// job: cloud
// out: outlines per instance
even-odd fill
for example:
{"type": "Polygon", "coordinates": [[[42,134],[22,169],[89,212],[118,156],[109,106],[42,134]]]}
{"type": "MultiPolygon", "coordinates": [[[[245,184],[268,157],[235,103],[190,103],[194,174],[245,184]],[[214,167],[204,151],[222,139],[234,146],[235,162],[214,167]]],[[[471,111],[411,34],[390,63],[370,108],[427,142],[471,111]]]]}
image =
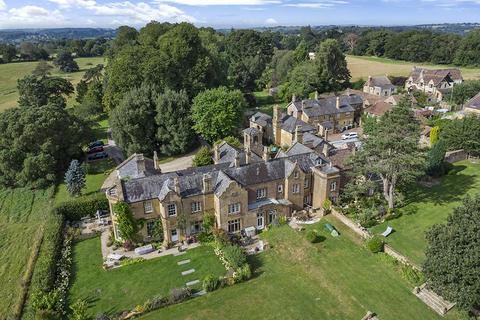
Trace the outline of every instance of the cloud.
{"type": "Polygon", "coordinates": [[[323,1],[310,2],[290,3],[284,4],[283,6],[291,7],[306,8],[328,8],[333,7],[337,5],[342,5],[350,3],[348,1],[340,0],[321,0],[323,1]]]}
{"type": "Polygon", "coordinates": [[[252,5],[258,5],[279,4],[283,2],[279,0],[156,0],[153,2],[160,3],[165,2],[183,5],[194,6],[228,6],[245,5],[243,6],[252,5]]]}
{"type": "Polygon", "coordinates": [[[0,0],[0,10],[5,10],[6,8],[6,2],[5,4],[4,0],[0,0]]]}
{"type": "Polygon", "coordinates": [[[63,24],[64,18],[60,11],[56,10],[50,11],[42,7],[34,5],[27,5],[20,7],[11,9],[6,12],[0,12],[0,28],[25,27],[35,27],[58,26],[63,24]]]}
{"type": "Polygon", "coordinates": [[[51,2],[58,4],[61,8],[80,7],[92,7],[96,5],[96,1],[94,0],[47,0],[51,2]]]}
{"type": "Polygon", "coordinates": [[[279,23],[273,18],[269,18],[265,20],[265,24],[271,25],[275,25],[279,23]]]}

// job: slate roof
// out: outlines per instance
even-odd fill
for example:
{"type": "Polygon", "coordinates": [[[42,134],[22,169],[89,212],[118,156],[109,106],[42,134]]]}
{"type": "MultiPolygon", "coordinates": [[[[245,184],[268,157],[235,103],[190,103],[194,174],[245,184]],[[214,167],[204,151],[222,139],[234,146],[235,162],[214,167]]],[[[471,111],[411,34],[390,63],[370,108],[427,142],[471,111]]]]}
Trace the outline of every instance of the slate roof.
{"type": "Polygon", "coordinates": [[[251,121],[258,124],[263,127],[267,126],[269,123],[271,126],[272,122],[272,117],[266,114],[261,112],[258,112],[251,116],[250,121],[251,121]]]}
{"type": "Polygon", "coordinates": [[[298,155],[301,154],[310,153],[314,152],[314,151],[303,144],[298,142],[295,142],[286,152],[286,156],[298,155]]]}
{"type": "Polygon", "coordinates": [[[457,80],[463,81],[463,78],[459,69],[434,69],[436,70],[421,68],[414,67],[410,75],[410,76],[414,82],[419,82],[423,80],[425,84],[432,80],[435,86],[445,79],[448,78],[454,81],[457,80]]]}
{"type": "Polygon", "coordinates": [[[480,93],[479,93],[475,96],[470,100],[469,100],[465,106],[465,108],[480,109],[480,93]]]}
{"type": "Polygon", "coordinates": [[[141,154],[133,154],[122,163],[116,167],[117,173],[120,179],[127,178],[135,178],[153,175],[157,173],[154,167],[154,162],[152,159],[146,158],[141,154]],[[144,161],[145,165],[145,170],[140,172],[138,165],[139,161],[144,161]]]}
{"type": "MultiPolygon", "coordinates": [[[[309,133],[305,133],[303,136],[303,140],[302,144],[309,148],[314,149],[318,148],[319,147],[328,142],[326,141],[322,138],[316,135],[309,133]]],[[[332,127],[333,129],[333,125],[332,123],[332,127]]]]}
{"type": "Polygon", "coordinates": [[[388,88],[395,88],[395,87],[391,82],[387,76],[370,76],[365,84],[365,86],[372,87],[379,87],[383,89],[388,88]]]}
{"type": "MultiPolygon", "coordinates": [[[[240,158],[240,164],[243,165],[246,163],[246,155],[244,150],[234,147],[229,144],[225,142],[224,142],[218,147],[219,149],[219,155],[220,159],[216,161],[218,162],[216,163],[225,163],[234,164],[236,155],[238,151],[238,153],[240,158]]],[[[264,161],[259,156],[252,152],[251,153],[251,162],[255,162],[264,161]]],[[[247,128],[250,129],[255,129],[253,128],[247,128]]]]}
{"type": "Polygon", "coordinates": [[[259,133],[259,130],[255,129],[257,128],[250,127],[245,129],[244,128],[243,133],[245,133],[249,135],[255,135],[259,133]]]}
{"type": "Polygon", "coordinates": [[[315,132],[316,130],[314,127],[307,123],[303,121],[292,116],[287,115],[283,115],[282,119],[282,129],[290,133],[295,133],[296,128],[297,126],[301,126],[301,132],[305,133],[306,132],[315,132]]]}
{"type": "Polygon", "coordinates": [[[316,117],[324,115],[332,115],[340,113],[352,112],[356,111],[352,105],[359,105],[363,104],[363,99],[361,96],[354,94],[351,95],[344,95],[340,96],[340,107],[341,108],[337,109],[337,97],[333,96],[316,99],[311,99],[299,101],[291,102],[288,107],[292,105],[296,108],[296,110],[304,112],[307,116],[312,117],[316,117]]]}

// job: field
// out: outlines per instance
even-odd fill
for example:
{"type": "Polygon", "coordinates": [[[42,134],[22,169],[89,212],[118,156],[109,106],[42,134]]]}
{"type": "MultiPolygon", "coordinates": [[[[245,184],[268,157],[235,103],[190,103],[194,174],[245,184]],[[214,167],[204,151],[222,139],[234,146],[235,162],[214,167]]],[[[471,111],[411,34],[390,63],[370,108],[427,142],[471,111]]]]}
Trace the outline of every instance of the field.
{"type": "Polygon", "coordinates": [[[425,231],[429,229],[433,224],[446,222],[447,216],[452,212],[454,208],[460,205],[462,200],[466,194],[476,194],[480,192],[480,164],[467,161],[463,161],[455,164],[453,170],[447,175],[441,178],[441,182],[437,185],[430,187],[431,188],[419,186],[407,193],[408,203],[401,211],[403,215],[397,219],[388,221],[371,229],[375,233],[381,233],[386,229],[387,225],[393,227],[395,231],[387,238],[387,242],[400,252],[406,255],[415,262],[421,264],[425,258],[424,252],[426,247],[426,241],[424,237],[425,231]]]}
{"type": "MultiPolygon", "coordinates": [[[[367,252],[357,238],[343,225],[332,217],[326,218],[340,231],[341,237],[333,238],[323,231],[323,222],[309,227],[318,229],[324,238],[323,242],[315,244],[308,243],[304,238],[304,233],[295,231],[287,226],[276,228],[263,233],[271,246],[270,250],[255,257],[254,264],[258,266],[254,278],[247,282],[219,290],[187,302],[155,311],[143,317],[144,320],[163,319],[346,319],[359,320],[370,310],[378,314],[380,319],[408,320],[413,319],[442,319],[419,300],[411,293],[412,286],[385,262],[382,254],[376,255],[367,252]]],[[[450,314],[446,319],[454,319],[454,315],[450,314]]]]}
{"type": "Polygon", "coordinates": [[[27,189],[0,189],[0,283],[2,284],[0,288],[0,315],[4,315],[11,316],[18,308],[18,304],[22,304],[24,285],[27,281],[34,265],[36,251],[40,245],[45,223],[50,223],[49,217],[50,201],[52,193],[52,189],[35,191],[27,189]]]}
{"type": "MultiPolygon", "coordinates": [[[[347,56],[348,67],[351,73],[352,80],[357,80],[361,78],[365,80],[370,76],[377,75],[408,76],[414,66],[420,66],[432,69],[451,68],[455,68],[455,66],[438,65],[418,63],[394,60],[385,58],[372,57],[356,56],[347,56]]],[[[480,68],[460,68],[463,76],[465,80],[480,80],[480,68]]]]}
{"type": "MultiPolygon", "coordinates": [[[[17,63],[0,64],[0,112],[17,105],[18,96],[17,85],[17,80],[32,72],[35,68],[38,62],[21,62],[17,63]]],[[[90,58],[78,58],[76,60],[80,68],[80,72],[70,73],[65,73],[61,72],[56,68],[52,69],[52,75],[60,76],[69,80],[75,85],[81,80],[86,69],[88,69],[97,64],[105,64],[103,57],[94,57],[90,58]]],[[[73,95],[69,100],[69,104],[73,103],[73,95]]]]}
{"type": "Polygon", "coordinates": [[[90,314],[95,315],[100,312],[113,313],[132,308],[136,305],[144,303],[148,299],[160,295],[167,295],[172,288],[184,287],[185,283],[197,279],[201,280],[208,274],[213,274],[219,276],[225,274],[225,269],[213,252],[211,247],[204,246],[189,250],[186,254],[176,257],[172,255],[162,257],[108,271],[102,269],[102,258],[99,238],[94,238],[76,243],[74,250],[74,276],[69,298],[72,303],[77,299],[84,299],[89,302],[90,314]],[[192,268],[196,269],[193,274],[182,276],[181,272],[192,268]],[[191,262],[185,265],[178,266],[176,262],[189,258],[191,262]]]}

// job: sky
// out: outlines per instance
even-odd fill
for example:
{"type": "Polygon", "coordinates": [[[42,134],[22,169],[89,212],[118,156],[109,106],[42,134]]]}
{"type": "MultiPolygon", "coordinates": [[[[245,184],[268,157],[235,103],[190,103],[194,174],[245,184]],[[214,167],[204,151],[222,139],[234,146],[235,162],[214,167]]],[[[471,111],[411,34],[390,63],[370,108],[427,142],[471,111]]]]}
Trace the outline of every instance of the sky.
{"type": "Polygon", "coordinates": [[[140,27],[153,20],[174,22],[187,21],[199,26],[211,26],[215,28],[304,25],[405,25],[452,22],[480,22],[480,0],[0,0],[0,29],[16,28],[75,27],[102,27],[113,28],[123,25],[140,27]]]}

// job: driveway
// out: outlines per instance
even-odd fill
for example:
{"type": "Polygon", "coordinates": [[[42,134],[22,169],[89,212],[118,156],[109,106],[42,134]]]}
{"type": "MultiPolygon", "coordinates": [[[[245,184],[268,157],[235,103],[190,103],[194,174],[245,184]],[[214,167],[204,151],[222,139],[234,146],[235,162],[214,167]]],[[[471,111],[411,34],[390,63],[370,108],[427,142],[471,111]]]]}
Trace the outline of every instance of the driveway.
{"type": "Polygon", "coordinates": [[[116,165],[118,165],[123,162],[125,158],[124,157],[122,150],[118,147],[112,137],[112,135],[111,128],[109,128],[107,132],[108,142],[106,146],[104,146],[105,153],[106,152],[109,156],[109,157],[113,159],[116,165]]]}
{"type": "Polygon", "coordinates": [[[181,157],[172,160],[159,165],[162,172],[170,172],[177,171],[185,169],[192,167],[193,163],[193,159],[195,155],[198,151],[200,149],[197,149],[181,157]]]}

